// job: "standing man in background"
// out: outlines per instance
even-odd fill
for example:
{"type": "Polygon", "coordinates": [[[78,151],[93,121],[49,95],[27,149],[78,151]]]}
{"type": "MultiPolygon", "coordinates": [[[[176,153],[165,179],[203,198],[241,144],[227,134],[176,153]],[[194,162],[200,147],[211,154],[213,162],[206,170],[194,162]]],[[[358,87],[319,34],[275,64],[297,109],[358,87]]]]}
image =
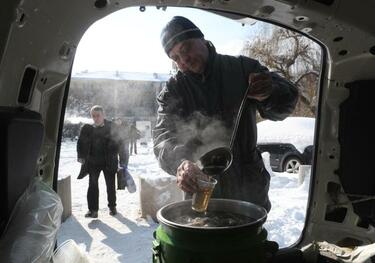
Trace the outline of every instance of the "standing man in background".
{"type": "Polygon", "coordinates": [[[101,106],[97,105],[91,108],[90,113],[94,123],[93,125],[86,124],[82,127],[77,144],[78,161],[82,164],[79,179],[86,175],[87,172],[89,175],[89,185],[87,193],[88,211],[85,215],[85,217],[98,218],[99,200],[99,192],[98,181],[100,173],[103,172],[104,174],[106,184],[108,205],[110,211],[110,215],[117,215],[116,202],[115,175],[117,171],[120,159],[120,165],[124,167],[126,156],[124,150],[123,142],[119,133],[118,127],[113,123],[105,119],[104,110],[101,106]]]}
{"type": "Polygon", "coordinates": [[[133,122],[130,126],[130,154],[132,154],[134,149],[134,154],[137,154],[137,140],[140,139],[140,132],[136,127],[136,122],[133,122]]]}

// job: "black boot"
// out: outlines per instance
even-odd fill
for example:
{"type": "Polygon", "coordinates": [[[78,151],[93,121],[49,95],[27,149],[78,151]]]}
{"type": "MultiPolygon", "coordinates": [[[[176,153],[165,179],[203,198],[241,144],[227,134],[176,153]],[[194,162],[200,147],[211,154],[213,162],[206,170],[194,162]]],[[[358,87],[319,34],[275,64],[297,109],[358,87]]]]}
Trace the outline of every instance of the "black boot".
{"type": "Polygon", "coordinates": [[[98,216],[98,211],[93,211],[89,210],[85,215],[86,218],[97,218],[98,216]]]}
{"type": "Polygon", "coordinates": [[[109,208],[110,210],[109,214],[113,216],[117,214],[117,210],[116,207],[111,207],[109,208]]]}

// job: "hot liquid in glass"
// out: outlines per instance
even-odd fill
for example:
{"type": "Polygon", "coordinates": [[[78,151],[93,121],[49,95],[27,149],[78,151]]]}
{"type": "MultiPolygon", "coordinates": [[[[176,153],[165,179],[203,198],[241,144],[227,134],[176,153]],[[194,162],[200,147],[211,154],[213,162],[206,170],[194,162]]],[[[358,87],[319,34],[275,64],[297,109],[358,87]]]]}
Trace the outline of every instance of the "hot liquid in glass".
{"type": "Polygon", "coordinates": [[[199,179],[197,181],[199,189],[198,192],[194,193],[192,197],[192,209],[198,212],[205,212],[207,209],[210,198],[215,186],[217,182],[216,180],[209,176],[208,181],[199,179]]]}

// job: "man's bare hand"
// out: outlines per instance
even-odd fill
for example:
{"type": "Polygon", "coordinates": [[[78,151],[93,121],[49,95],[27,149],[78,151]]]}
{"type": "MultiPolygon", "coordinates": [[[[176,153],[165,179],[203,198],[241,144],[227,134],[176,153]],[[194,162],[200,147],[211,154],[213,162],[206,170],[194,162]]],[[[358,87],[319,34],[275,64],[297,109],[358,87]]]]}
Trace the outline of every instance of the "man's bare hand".
{"type": "Polygon", "coordinates": [[[196,164],[190,161],[186,160],[184,160],[177,169],[177,175],[176,173],[178,187],[184,191],[189,193],[193,193],[198,191],[197,178],[203,177],[207,177],[199,168],[196,164]]]}
{"type": "Polygon", "coordinates": [[[272,81],[272,77],[267,73],[250,73],[249,76],[249,83],[250,87],[248,93],[248,98],[250,98],[254,99],[258,101],[262,101],[268,98],[271,94],[273,90],[272,81]]]}

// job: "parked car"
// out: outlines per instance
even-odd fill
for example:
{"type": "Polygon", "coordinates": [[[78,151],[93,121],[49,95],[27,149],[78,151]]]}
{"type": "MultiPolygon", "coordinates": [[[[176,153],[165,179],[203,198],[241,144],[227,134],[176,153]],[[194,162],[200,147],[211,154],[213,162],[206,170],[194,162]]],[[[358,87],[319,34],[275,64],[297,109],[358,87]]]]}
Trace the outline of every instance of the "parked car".
{"type": "Polygon", "coordinates": [[[273,171],[277,172],[298,173],[300,165],[311,165],[312,157],[312,148],[314,146],[310,145],[306,147],[303,153],[301,153],[297,150],[293,144],[275,143],[268,144],[257,144],[258,149],[262,152],[268,152],[270,155],[270,164],[273,171]]]}
{"type": "Polygon", "coordinates": [[[282,121],[275,122],[267,120],[258,123],[258,142],[257,147],[262,153],[267,151],[270,155],[270,165],[273,171],[278,172],[298,173],[300,165],[311,165],[312,159],[315,118],[297,117],[289,117],[282,121]]]}

